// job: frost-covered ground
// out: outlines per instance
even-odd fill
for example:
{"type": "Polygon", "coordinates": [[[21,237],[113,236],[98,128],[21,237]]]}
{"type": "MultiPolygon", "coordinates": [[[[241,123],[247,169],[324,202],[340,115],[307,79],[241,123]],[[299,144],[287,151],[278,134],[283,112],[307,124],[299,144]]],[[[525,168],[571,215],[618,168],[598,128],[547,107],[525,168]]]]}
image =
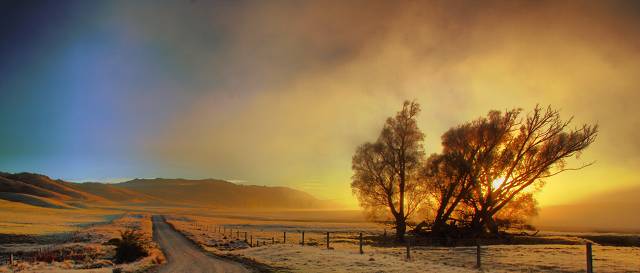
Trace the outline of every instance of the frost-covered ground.
{"type": "MultiPolygon", "coordinates": [[[[320,247],[301,246],[290,244],[277,244],[238,250],[233,253],[252,258],[259,262],[279,267],[289,268],[294,272],[478,272],[474,269],[476,256],[475,247],[414,247],[411,252],[411,260],[406,260],[406,249],[394,247],[385,248],[377,247],[365,247],[365,254],[360,255],[357,246],[341,244],[337,244],[330,250],[320,247]]],[[[482,267],[484,272],[584,272],[586,267],[584,246],[558,245],[497,245],[482,247],[482,267]]],[[[594,272],[640,272],[640,248],[594,246],[594,272]]]]}
{"type": "MultiPolygon", "coordinates": [[[[297,272],[476,272],[476,247],[413,247],[410,260],[406,260],[406,247],[374,247],[368,236],[380,235],[381,230],[367,225],[363,227],[333,223],[294,222],[280,223],[272,221],[260,223],[253,220],[248,222],[237,219],[223,219],[199,217],[192,218],[173,216],[169,220],[176,228],[208,250],[223,255],[239,255],[286,271],[297,272]],[[359,254],[358,237],[360,231],[364,232],[365,239],[364,255],[359,254]],[[253,239],[254,248],[243,243],[245,231],[253,239]],[[331,232],[330,250],[326,246],[326,231],[331,232]],[[301,246],[301,231],[305,231],[305,246],[301,246]],[[284,231],[287,231],[287,242],[283,243],[284,231]],[[262,243],[256,248],[256,239],[260,239],[262,243]],[[219,228],[226,232],[218,232],[219,228]]],[[[578,240],[559,240],[560,241],[579,244],[572,245],[550,244],[515,245],[494,245],[482,247],[482,272],[585,272],[586,266],[585,246],[578,240]]],[[[595,244],[593,250],[594,272],[640,272],[640,247],[620,247],[602,246],[595,244]]]]}
{"type": "Polygon", "coordinates": [[[369,249],[361,256],[357,250],[339,247],[332,249],[310,246],[301,246],[289,244],[276,244],[235,251],[234,254],[241,255],[272,266],[285,269],[292,272],[478,272],[472,267],[467,268],[428,260],[414,258],[406,261],[404,250],[399,248],[382,248],[369,249]]]}
{"type": "Polygon", "coordinates": [[[119,267],[124,272],[137,272],[151,267],[164,261],[164,256],[152,240],[152,226],[149,213],[138,213],[136,214],[126,214],[108,223],[94,224],[79,228],[73,235],[68,238],[64,236],[63,241],[50,242],[44,243],[38,242],[37,237],[33,237],[34,242],[28,243],[10,243],[0,244],[0,258],[6,261],[8,254],[14,254],[15,260],[14,266],[0,265],[0,273],[11,272],[63,273],[72,272],[112,272],[114,267],[119,267]],[[129,264],[114,265],[111,261],[115,253],[114,246],[103,244],[110,239],[120,237],[119,232],[129,228],[138,229],[149,242],[149,256],[129,264]]]}

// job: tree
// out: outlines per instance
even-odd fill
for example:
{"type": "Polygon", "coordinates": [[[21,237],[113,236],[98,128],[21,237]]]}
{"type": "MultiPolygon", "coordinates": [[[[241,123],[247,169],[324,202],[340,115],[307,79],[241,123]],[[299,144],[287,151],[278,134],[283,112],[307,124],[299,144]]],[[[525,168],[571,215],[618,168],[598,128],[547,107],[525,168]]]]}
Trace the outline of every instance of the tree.
{"type": "Polygon", "coordinates": [[[420,110],[419,103],[405,101],[402,109],[393,117],[388,118],[376,142],[372,143],[365,143],[358,147],[352,161],[353,176],[351,185],[353,192],[357,197],[362,207],[369,211],[375,211],[384,208],[388,210],[394,220],[397,241],[402,242],[406,231],[407,219],[420,208],[421,204],[426,201],[424,187],[417,181],[417,173],[424,158],[423,144],[424,135],[419,129],[415,119],[420,110]]]}
{"type": "Polygon", "coordinates": [[[479,185],[474,192],[477,215],[473,218],[472,226],[479,228],[484,226],[492,232],[497,234],[497,227],[494,220],[495,215],[517,197],[524,193],[533,186],[542,187],[545,179],[551,177],[568,170],[579,170],[592,164],[586,164],[576,168],[567,167],[566,159],[574,156],[578,157],[582,151],[595,141],[598,130],[597,125],[584,125],[575,129],[567,129],[573,118],[563,121],[560,117],[559,112],[548,106],[545,111],[537,105],[534,110],[525,118],[514,124],[510,133],[502,137],[492,156],[485,159],[478,176],[479,185]]]}
{"type": "Polygon", "coordinates": [[[500,141],[508,132],[519,112],[515,109],[502,115],[498,112],[492,111],[487,119],[482,119],[453,128],[444,133],[441,138],[443,149],[441,154],[435,154],[429,157],[421,172],[421,179],[428,188],[432,198],[436,200],[437,208],[431,229],[433,235],[441,235],[451,228],[447,222],[459,223],[465,221],[469,214],[469,208],[464,206],[470,198],[473,191],[478,184],[477,180],[478,166],[484,164],[482,160],[488,158],[500,141]]]}
{"type": "MultiPolygon", "coordinates": [[[[463,161],[456,159],[456,156],[449,154],[433,154],[427,160],[424,167],[421,171],[421,179],[434,202],[437,208],[433,217],[433,221],[431,225],[431,232],[436,235],[441,235],[449,230],[448,221],[460,222],[461,218],[455,214],[459,208],[459,204],[468,196],[473,187],[473,185],[468,178],[468,171],[463,161]]],[[[426,222],[417,227],[417,232],[427,226],[426,222]]]]}
{"type": "MultiPolygon", "coordinates": [[[[568,170],[578,170],[590,165],[586,164],[576,168],[567,168],[566,159],[577,156],[595,140],[598,130],[596,125],[585,125],[576,129],[568,129],[572,118],[564,122],[560,117],[559,112],[549,107],[544,110],[537,105],[534,110],[524,118],[519,118],[521,111],[517,109],[505,112],[491,111],[488,116],[452,129],[443,136],[443,154],[454,157],[463,162],[444,163],[462,173],[465,178],[454,183],[459,189],[466,189],[466,185],[471,185],[472,189],[464,194],[459,203],[444,203],[450,206],[461,206],[463,210],[472,211],[469,226],[476,234],[488,230],[494,234],[498,234],[498,226],[494,217],[512,201],[524,198],[535,187],[542,187],[545,179],[568,170]]],[[[433,183],[447,185],[451,182],[432,174],[427,179],[433,183]]]]}

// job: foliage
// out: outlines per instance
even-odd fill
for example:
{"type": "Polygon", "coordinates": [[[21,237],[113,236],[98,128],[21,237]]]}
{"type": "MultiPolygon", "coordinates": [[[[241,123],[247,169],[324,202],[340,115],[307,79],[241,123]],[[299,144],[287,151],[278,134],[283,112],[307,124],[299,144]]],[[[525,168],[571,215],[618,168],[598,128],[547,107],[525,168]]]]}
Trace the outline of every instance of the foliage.
{"type": "Polygon", "coordinates": [[[430,228],[432,234],[439,235],[469,233],[476,236],[487,231],[497,235],[499,228],[508,228],[515,224],[525,226],[529,218],[538,214],[534,193],[543,187],[545,179],[568,170],[578,170],[590,165],[591,163],[574,168],[567,167],[566,159],[577,156],[594,141],[598,132],[598,125],[586,125],[573,129],[568,128],[573,118],[564,121],[557,110],[536,106],[532,112],[523,117],[520,108],[503,112],[491,111],[486,116],[450,129],[442,135],[442,152],[425,158],[422,144],[424,136],[417,126],[415,118],[419,111],[419,105],[414,102],[405,102],[401,111],[393,118],[388,119],[377,141],[361,145],[353,156],[352,167],[354,173],[351,186],[361,205],[372,215],[383,215],[382,219],[394,219],[400,242],[405,231],[407,220],[418,211],[423,215],[429,215],[428,221],[424,221],[415,229],[430,228]]]}
{"type": "Polygon", "coordinates": [[[531,229],[528,223],[529,219],[538,214],[537,202],[532,192],[520,194],[510,202],[495,215],[495,221],[499,228],[507,229],[511,228],[520,227],[524,229],[531,229]]]}
{"type": "Polygon", "coordinates": [[[127,263],[135,261],[140,258],[145,257],[149,255],[147,248],[148,242],[143,233],[140,232],[134,229],[128,229],[120,232],[121,238],[112,239],[108,242],[116,246],[115,263],[127,263]]]}
{"type": "Polygon", "coordinates": [[[591,164],[575,168],[567,168],[565,159],[578,155],[594,141],[597,134],[597,126],[584,125],[577,129],[567,129],[572,119],[561,121],[559,112],[549,107],[545,110],[537,106],[534,110],[524,118],[520,118],[521,110],[517,109],[504,112],[492,111],[487,116],[451,129],[442,136],[443,150],[442,154],[431,156],[422,172],[425,181],[438,202],[439,208],[432,230],[437,232],[445,225],[454,222],[461,222],[475,234],[488,230],[495,234],[499,233],[497,218],[514,222],[523,222],[523,217],[535,215],[535,202],[532,192],[544,186],[544,179],[568,170],[580,169],[591,164]]]}
{"type": "Polygon", "coordinates": [[[420,111],[419,105],[415,102],[405,101],[402,109],[394,117],[388,118],[376,142],[372,143],[367,142],[358,147],[352,161],[353,176],[351,186],[361,205],[372,215],[383,216],[383,220],[392,218],[396,229],[397,241],[403,241],[407,220],[417,211],[426,200],[424,186],[417,180],[417,173],[424,156],[422,143],[424,136],[418,127],[415,118],[420,111]]]}

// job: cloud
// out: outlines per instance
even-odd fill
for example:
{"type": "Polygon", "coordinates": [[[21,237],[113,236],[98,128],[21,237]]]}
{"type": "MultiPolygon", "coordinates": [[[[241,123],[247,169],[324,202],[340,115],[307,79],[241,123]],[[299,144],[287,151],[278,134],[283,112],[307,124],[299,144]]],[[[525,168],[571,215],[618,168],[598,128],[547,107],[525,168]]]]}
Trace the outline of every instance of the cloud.
{"type": "Polygon", "coordinates": [[[637,132],[632,125],[638,123],[638,116],[624,113],[637,100],[639,83],[635,77],[640,71],[637,16],[619,3],[586,3],[582,6],[544,2],[515,2],[405,3],[401,5],[385,2],[366,5],[361,2],[321,2],[288,5],[280,2],[234,7],[230,14],[213,20],[214,24],[223,25],[223,50],[215,53],[219,60],[204,64],[231,85],[214,85],[169,123],[166,130],[149,147],[153,158],[171,158],[172,163],[229,175],[246,172],[249,180],[298,185],[311,175],[325,182],[326,195],[333,195],[337,188],[344,198],[349,198],[350,157],[358,144],[375,138],[385,118],[395,112],[404,99],[417,99],[423,106],[419,124],[427,135],[427,151],[439,151],[439,136],[449,127],[485,114],[488,110],[521,107],[531,109],[536,103],[549,104],[562,109],[565,116],[576,115],[576,122],[599,122],[604,132],[584,158],[603,162],[593,168],[602,168],[635,160],[639,154],[637,132]],[[629,149],[619,149],[617,143],[627,143],[629,149]]]}
{"type": "MultiPolygon", "coordinates": [[[[571,199],[563,193],[576,188],[575,198],[586,196],[597,189],[634,184],[640,152],[639,115],[635,115],[635,102],[640,99],[640,28],[640,6],[630,1],[557,2],[553,1],[417,1],[400,3],[385,1],[304,1],[236,2],[176,1],[150,4],[143,2],[115,2],[90,19],[100,20],[101,31],[116,45],[128,50],[122,55],[99,59],[109,63],[116,76],[105,78],[99,96],[90,92],[79,104],[84,109],[116,107],[117,118],[107,119],[116,132],[105,132],[92,137],[143,166],[120,176],[207,177],[240,177],[252,183],[300,187],[311,178],[323,185],[318,197],[341,199],[356,205],[349,188],[351,157],[357,145],[375,139],[385,119],[396,111],[404,99],[416,99],[423,107],[418,123],[426,134],[426,148],[429,153],[440,151],[440,135],[450,127],[485,114],[490,110],[517,107],[531,109],[536,103],[549,104],[561,109],[565,118],[574,115],[576,124],[598,122],[602,129],[599,139],[583,156],[586,161],[597,160],[597,165],[577,174],[564,174],[550,183],[540,195],[543,206],[571,199]],[[132,66],[119,70],[131,59],[132,66]]],[[[75,115],[91,128],[102,125],[76,109],[75,115]]],[[[88,35],[77,41],[92,40],[94,36],[88,35]]],[[[100,50],[96,53],[119,53],[100,50]]]]}

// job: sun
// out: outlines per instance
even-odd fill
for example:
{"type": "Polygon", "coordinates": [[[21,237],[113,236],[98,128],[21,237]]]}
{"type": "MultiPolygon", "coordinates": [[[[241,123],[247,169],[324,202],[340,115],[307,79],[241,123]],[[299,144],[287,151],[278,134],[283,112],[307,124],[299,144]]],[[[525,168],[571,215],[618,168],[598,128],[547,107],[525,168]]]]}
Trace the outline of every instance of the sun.
{"type": "Polygon", "coordinates": [[[505,179],[504,177],[499,177],[492,181],[492,188],[495,189],[501,186],[505,179]]]}

